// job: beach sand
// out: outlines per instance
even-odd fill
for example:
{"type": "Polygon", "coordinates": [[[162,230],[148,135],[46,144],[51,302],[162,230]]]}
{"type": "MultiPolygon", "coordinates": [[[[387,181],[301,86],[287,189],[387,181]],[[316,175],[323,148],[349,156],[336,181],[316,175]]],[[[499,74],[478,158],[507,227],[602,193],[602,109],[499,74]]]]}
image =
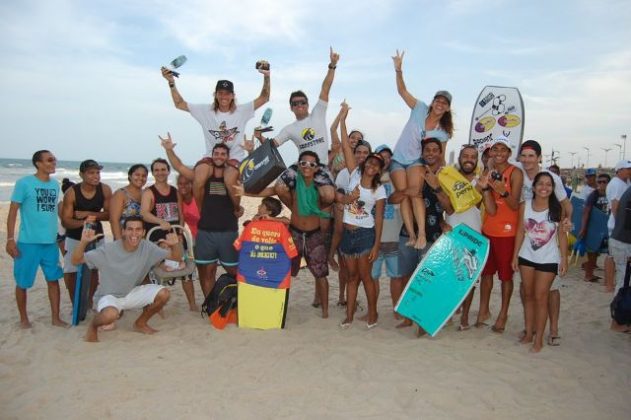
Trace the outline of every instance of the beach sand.
{"type": "MultiPolygon", "coordinates": [[[[133,332],[130,327],[138,312],[126,312],[115,331],[100,333],[100,344],[84,343],[85,322],[76,328],[62,329],[51,326],[46,287],[40,273],[28,297],[28,311],[34,327],[30,330],[19,330],[10,257],[3,251],[0,256],[0,419],[62,418],[67,419],[117,418],[132,419],[214,418],[219,419],[317,418],[450,419],[494,418],[629,419],[631,335],[610,332],[608,308],[612,295],[604,293],[601,285],[582,282],[580,269],[572,268],[561,289],[560,347],[546,347],[536,356],[516,340],[524,324],[516,286],[505,334],[497,335],[488,328],[457,332],[457,319],[434,338],[415,338],[413,328],[395,329],[387,280],[382,277],[378,327],[369,331],[358,319],[348,331],[337,327],[345,313],[336,305],[338,288],[335,272],[330,277],[330,319],[321,319],[319,310],[311,307],[315,280],[305,269],[293,280],[285,330],[266,331],[250,330],[230,326],[224,331],[214,330],[200,314],[189,312],[180,285],[172,286],[172,298],[165,310],[166,319],[155,317],[150,324],[161,331],[151,337],[133,332]]],[[[7,203],[0,205],[0,243],[5,244],[7,203]]],[[[70,321],[71,308],[66,290],[62,289],[62,319],[70,321]]],[[[496,281],[492,298],[492,310],[495,315],[499,308],[499,286],[496,281]]],[[[247,201],[248,215],[253,213],[259,200],[247,201]]],[[[478,302],[476,293],[471,318],[475,319],[478,302]]],[[[201,291],[196,283],[197,302],[201,304],[201,291]]]]}

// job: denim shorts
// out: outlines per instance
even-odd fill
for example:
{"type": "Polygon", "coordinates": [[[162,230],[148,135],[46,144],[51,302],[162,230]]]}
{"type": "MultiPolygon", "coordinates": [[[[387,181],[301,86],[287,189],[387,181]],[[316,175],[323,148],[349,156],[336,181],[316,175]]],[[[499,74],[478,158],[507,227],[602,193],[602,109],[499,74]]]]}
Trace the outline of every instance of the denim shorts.
{"type": "Polygon", "coordinates": [[[414,271],[426,253],[433,244],[434,243],[428,241],[426,246],[423,250],[406,245],[410,238],[406,236],[399,236],[399,246],[398,267],[400,276],[410,276],[414,271]]]}
{"type": "Polygon", "coordinates": [[[399,170],[405,170],[408,168],[418,166],[423,166],[424,162],[422,158],[420,158],[409,164],[403,164],[395,160],[392,160],[389,168],[390,172],[393,172],[399,170]]]}
{"type": "Polygon", "coordinates": [[[375,228],[363,228],[359,227],[352,230],[345,227],[344,228],[343,234],[339,249],[341,254],[346,257],[352,257],[356,258],[369,253],[375,243],[375,228]]]}
{"type": "Polygon", "coordinates": [[[390,252],[385,252],[380,251],[378,257],[373,263],[371,277],[372,275],[373,280],[378,280],[381,276],[384,263],[385,263],[387,276],[391,278],[395,278],[400,277],[399,270],[399,253],[398,249],[390,252]]]}

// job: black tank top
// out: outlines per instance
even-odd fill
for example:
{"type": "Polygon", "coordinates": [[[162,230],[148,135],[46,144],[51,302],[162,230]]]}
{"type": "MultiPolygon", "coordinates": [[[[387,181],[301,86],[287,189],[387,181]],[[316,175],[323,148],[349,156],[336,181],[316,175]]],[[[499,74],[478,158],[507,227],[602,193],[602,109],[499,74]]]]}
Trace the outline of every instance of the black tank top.
{"type": "MultiPolygon", "coordinates": [[[[103,188],[101,182],[97,185],[95,194],[91,199],[87,199],[81,192],[81,187],[82,183],[72,186],[75,196],[75,201],[73,211],[81,211],[100,212],[103,208],[104,200],[103,188]]],[[[66,236],[76,240],[80,240],[83,227],[73,229],[68,229],[66,232],[66,236]]],[[[96,234],[103,233],[102,225],[100,221],[96,221],[96,234]]]]}
{"type": "Polygon", "coordinates": [[[204,188],[204,195],[198,229],[207,231],[222,232],[227,232],[238,231],[238,222],[237,218],[234,214],[234,206],[229,196],[225,185],[223,176],[221,177],[210,177],[206,182],[204,188]]]}
{"type": "MultiPolygon", "coordinates": [[[[174,186],[169,186],[169,193],[166,195],[162,195],[154,185],[149,187],[154,196],[154,205],[150,213],[162,220],[166,221],[172,224],[177,224],[180,220],[179,215],[177,190],[174,186]]],[[[153,241],[166,238],[167,231],[159,230],[152,234],[150,240],[153,241]]],[[[150,229],[158,225],[145,222],[145,229],[148,234],[150,229]]]]}

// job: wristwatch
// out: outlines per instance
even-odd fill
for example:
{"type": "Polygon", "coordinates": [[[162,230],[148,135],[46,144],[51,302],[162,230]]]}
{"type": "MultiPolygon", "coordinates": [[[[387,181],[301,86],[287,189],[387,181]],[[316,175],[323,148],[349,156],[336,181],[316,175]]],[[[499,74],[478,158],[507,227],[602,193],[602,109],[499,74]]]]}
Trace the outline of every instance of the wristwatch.
{"type": "Polygon", "coordinates": [[[438,188],[432,188],[432,191],[436,194],[437,194],[443,191],[441,186],[436,187],[438,188]]]}
{"type": "Polygon", "coordinates": [[[500,197],[505,198],[509,196],[509,192],[507,191],[506,191],[502,193],[501,192],[500,197]]]}

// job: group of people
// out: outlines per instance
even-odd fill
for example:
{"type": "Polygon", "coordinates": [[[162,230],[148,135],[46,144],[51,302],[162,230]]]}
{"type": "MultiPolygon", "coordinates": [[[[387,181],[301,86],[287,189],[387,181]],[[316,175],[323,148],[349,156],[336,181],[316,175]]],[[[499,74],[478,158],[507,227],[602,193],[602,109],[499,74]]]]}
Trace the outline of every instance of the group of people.
{"type": "MultiPolygon", "coordinates": [[[[63,276],[72,300],[76,266],[85,263],[94,270],[94,308],[97,312],[91,322],[85,339],[96,342],[99,329],[110,329],[126,309],[143,308],[133,327],[144,333],[155,332],[146,322],[169,301],[169,289],[145,281],[150,268],[164,260],[181,261],[184,246],[192,246],[204,297],[212,290],[219,264],[232,276],[238,271],[238,254],[233,245],[239,234],[238,219],[244,214],[240,199],[245,193],[237,166],[255,147],[255,140],[270,141],[278,148],[290,139],[299,149],[298,161],[256,196],[265,197],[256,217],[286,223],[299,254],[292,262],[292,274],[297,275],[303,257],[316,283],[313,305],[321,308],[323,318],[329,317],[329,267],[339,272],[340,294],[337,303],[347,309],[339,327],[346,329],[354,325],[360,282],[364,289],[367,303],[366,326],[370,330],[378,325],[379,279],[385,264],[394,306],[424,254],[442,234],[462,222],[488,237],[491,251],[480,281],[480,307],[475,325],[482,328],[490,317],[490,296],[496,272],[501,283],[501,309],[491,328],[496,334],[505,332],[515,270],[521,274],[520,294],[524,307],[524,330],[520,341],[533,344],[533,351],[541,350],[548,316],[550,321],[549,345],[558,345],[559,294],[557,277],[567,271],[567,240],[572,208],[558,175],[540,168],[541,146],[534,139],[522,143],[518,156],[512,156],[509,140],[501,136],[480,146],[462,145],[456,170],[484,197],[481,202],[457,213],[437,177],[445,162],[445,147],[453,133],[450,92],[439,90],[429,105],[414,97],[405,87],[402,68],[404,54],[397,51],[393,59],[397,92],[412,111],[393,149],[384,144],[373,149],[360,130],[348,131],[346,123],[350,108],[345,101],[330,128],[325,121],[329,95],[340,56],[330,49],[328,67],[317,102],[309,112],[309,97],[301,90],[290,93],[289,106],[297,120],[281,130],[273,139],[267,139],[257,130],[249,140],[245,134],[245,125],[271,96],[269,64],[257,66],[264,79],[260,96],[238,106],[232,81],[218,80],[211,104],[188,104],[178,91],[173,74],[166,67],[161,69],[176,108],[190,113],[202,127],[208,153],[192,167],[185,165],[177,155],[170,133],[160,139],[168,159],[155,159],[149,167],[156,183],[145,189],[149,169],[140,163],[129,168],[129,185],[115,192],[100,182],[100,165],[94,160],[83,161],[79,169],[82,181],[64,192],[59,218],[66,232],[63,276]],[[188,224],[195,243],[184,245],[172,226],[188,224]],[[110,220],[114,242],[103,244],[101,221],[110,220]],[[178,172],[177,188],[168,184],[171,166],[178,172]],[[290,211],[289,219],[279,217],[281,201],[290,211]],[[97,242],[94,251],[85,250],[91,242],[97,242]],[[156,237],[141,239],[151,230],[156,237]]],[[[59,258],[55,243],[59,186],[51,176],[55,171],[55,156],[45,149],[32,156],[36,174],[17,181],[8,218],[7,252],[14,258],[17,303],[22,326],[30,326],[26,310],[26,290],[32,286],[39,264],[48,283],[53,325],[65,325],[59,316],[59,258]],[[20,234],[16,242],[15,225],[18,209],[21,213],[20,234]]],[[[474,289],[461,307],[460,330],[467,330],[474,289]]],[[[197,309],[192,281],[181,282],[191,310],[197,309]]],[[[399,328],[413,325],[411,320],[402,318],[399,328]]]]}

